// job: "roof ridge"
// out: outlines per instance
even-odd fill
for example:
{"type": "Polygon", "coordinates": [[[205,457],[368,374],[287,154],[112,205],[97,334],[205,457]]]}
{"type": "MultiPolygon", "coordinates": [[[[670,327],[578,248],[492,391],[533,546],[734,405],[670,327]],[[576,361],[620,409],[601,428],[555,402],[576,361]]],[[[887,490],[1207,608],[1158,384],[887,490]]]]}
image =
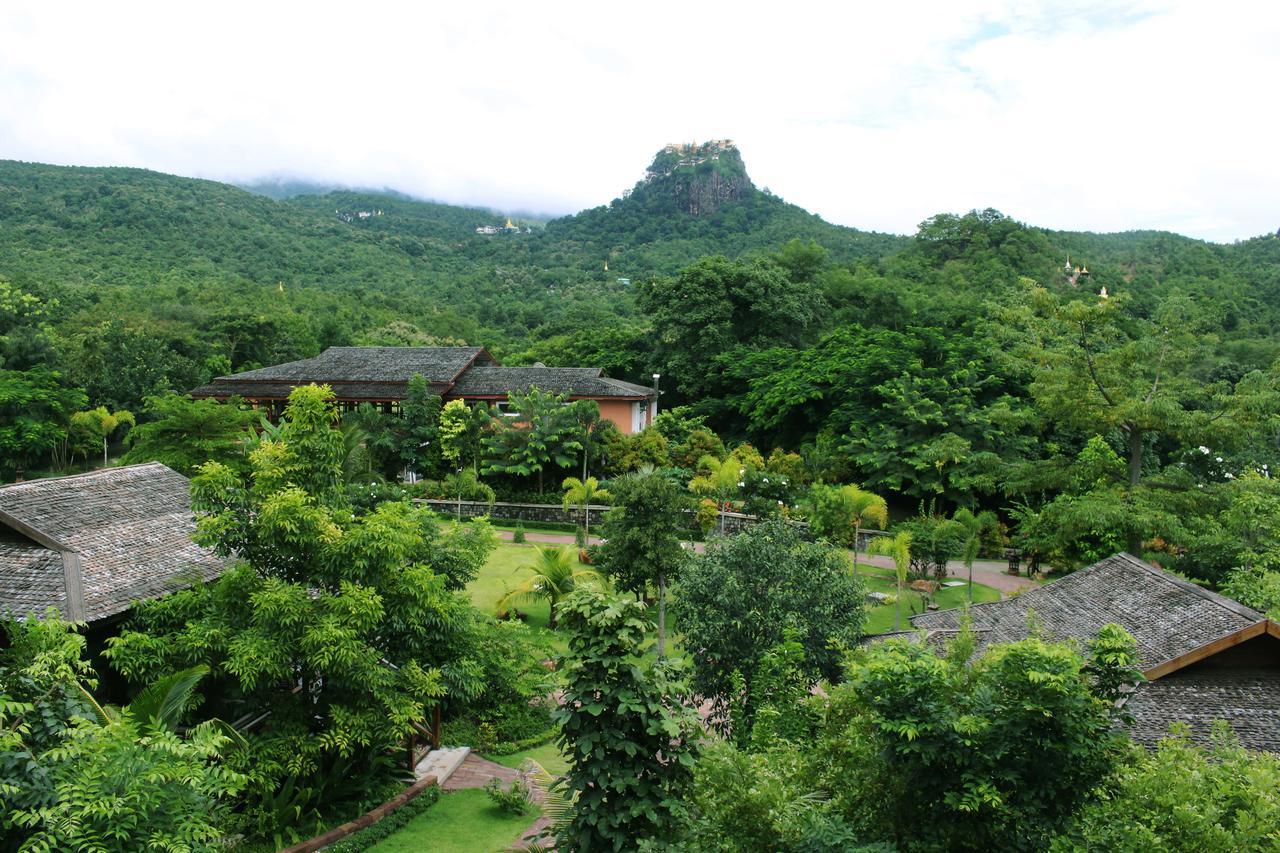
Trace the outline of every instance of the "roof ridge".
{"type": "Polygon", "coordinates": [[[177,474],[177,472],[157,460],[148,462],[94,469],[90,471],[47,477],[0,485],[0,491],[35,486],[46,483],[59,482],[80,478],[87,478],[114,475],[123,472],[133,472],[144,468],[159,467],[177,474]]]}
{"type": "Polygon", "coordinates": [[[1265,615],[1241,603],[1173,574],[1162,568],[1153,565],[1127,552],[1122,552],[1108,559],[1122,558],[1152,575],[1186,591],[1191,592],[1226,609],[1256,621],[1266,619],[1265,615]]]}
{"type": "MultiPolygon", "coordinates": [[[[1255,621],[1265,619],[1264,615],[1242,604],[1150,564],[1128,552],[1120,552],[1067,575],[1056,582],[1100,572],[1108,562],[1119,559],[1173,586],[1196,595],[1236,614],[1255,621]]],[[[1018,595],[993,601],[967,605],[968,611],[996,606],[1007,605],[1029,595],[1033,596],[1049,588],[1049,584],[1026,590],[1018,595]]],[[[964,605],[943,610],[933,611],[933,615],[966,610],[964,605]]],[[[916,619],[931,614],[923,613],[909,618],[913,625],[916,619]]]]}

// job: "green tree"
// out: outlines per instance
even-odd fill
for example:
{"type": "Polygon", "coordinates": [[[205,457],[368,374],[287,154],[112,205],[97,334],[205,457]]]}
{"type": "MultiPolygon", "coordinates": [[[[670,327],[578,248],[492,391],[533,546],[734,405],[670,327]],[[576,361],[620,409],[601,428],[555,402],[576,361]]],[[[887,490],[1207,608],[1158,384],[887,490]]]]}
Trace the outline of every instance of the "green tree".
{"type": "Polygon", "coordinates": [[[904,529],[891,537],[878,537],[869,544],[869,554],[882,554],[890,557],[894,560],[897,589],[895,600],[895,630],[901,630],[901,601],[905,591],[905,587],[912,560],[912,533],[904,529]]]}
{"type": "MultiPolygon", "coordinates": [[[[1025,306],[1002,313],[1000,328],[1030,377],[1030,389],[1040,411],[1059,424],[1088,431],[1115,430],[1122,435],[1127,453],[1126,502],[1140,503],[1144,487],[1159,474],[1159,455],[1154,452],[1157,441],[1195,441],[1209,434],[1221,434],[1219,421],[1230,423],[1238,430],[1269,419],[1278,405],[1274,378],[1256,372],[1233,388],[1197,380],[1196,373],[1216,342],[1201,307],[1184,294],[1174,292],[1149,309],[1130,308],[1130,299],[1064,299],[1027,280],[1025,306]]],[[[1141,530],[1128,530],[1128,549],[1138,553],[1142,540],[1141,530]]]]}
{"type": "Polygon", "coordinates": [[[527,572],[528,576],[516,587],[506,592],[495,605],[499,612],[507,612],[514,606],[528,601],[546,600],[550,606],[549,627],[554,631],[557,625],[558,606],[562,599],[585,582],[589,583],[598,577],[597,573],[578,564],[576,556],[567,546],[538,546],[536,560],[520,567],[517,572],[527,572]]]}
{"type": "Polygon", "coordinates": [[[0,471],[22,478],[24,472],[66,441],[71,414],[85,406],[86,399],[83,391],[64,387],[57,373],[42,369],[24,372],[0,370],[0,471]]]}
{"type": "Polygon", "coordinates": [[[566,405],[564,396],[551,395],[532,388],[525,394],[509,394],[510,417],[498,420],[493,434],[483,439],[486,451],[483,473],[502,473],[525,477],[537,474],[538,490],[542,492],[544,471],[553,466],[567,468],[574,463],[574,454],[583,448],[574,411],[566,405]]]}
{"type": "Polygon", "coordinates": [[[247,710],[271,712],[272,726],[249,735],[250,749],[236,768],[250,775],[248,820],[266,834],[309,821],[317,808],[358,797],[394,770],[382,756],[395,749],[436,704],[480,695],[484,689],[469,664],[474,614],[464,597],[447,591],[448,552],[432,514],[405,501],[385,501],[360,514],[351,512],[341,478],[343,446],[329,389],[311,385],[293,390],[276,439],[263,440],[251,453],[247,477],[217,463],[206,463],[193,481],[192,504],[197,513],[197,542],[243,562],[216,582],[139,606],[135,621],[111,642],[107,654],[115,668],[138,683],[197,664],[209,665],[215,685],[206,694],[206,709],[231,720],[247,710]],[[333,780],[361,778],[361,786],[343,788],[333,780]],[[298,799],[283,813],[276,806],[292,794],[298,799]]]}
{"type": "Polygon", "coordinates": [[[675,599],[678,619],[694,664],[693,687],[712,702],[712,722],[726,730],[731,724],[734,732],[749,732],[755,709],[749,701],[742,709],[743,719],[730,720],[730,709],[736,695],[750,695],[765,653],[782,643],[792,630],[804,649],[802,671],[809,680],[838,677],[841,648],[850,648],[857,642],[865,619],[864,592],[861,581],[849,573],[841,552],[822,545],[804,542],[788,523],[778,520],[753,525],[737,536],[713,541],[705,554],[686,563],[675,599]]]}
{"type": "Polygon", "coordinates": [[[0,657],[0,729],[5,747],[0,760],[0,827],[4,827],[6,844],[32,851],[75,850],[131,851],[140,849],[215,850],[223,846],[231,819],[230,801],[244,783],[244,777],[220,763],[232,741],[212,722],[193,726],[180,737],[171,723],[201,671],[182,676],[183,690],[175,681],[154,685],[121,712],[106,713],[89,697],[81,682],[93,685],[91,671],[81,657],[85,641],[53,616],[5,625],[11,645],[0,657]]]}
{"type": "Polygon", "coordinates": [[[598,402],[594,400],[576,400],[569,405],[572,410],[579,429],[582,445],[582,481],[586,481],[588,477],[588,466],[591,449],[592,439],[601,422],[601,417],[598,402]]]}
{"type": "Polygon", "coordinates": [[[820,772],[839,812],[859,823],[869,820],[902,849],[979,849],[1044,848],[1112,769],[1125,735],[1115,729],[1121,712],[1116,709],[1114,686],[1135,680],[1136,644],[1117,626],[1103,629],[1117,635],[1100,644],[1106,651],[1086,663],[1072,647],[1033,638],[987,649],[977,662],[969,664],[974,639],[962,635],[945,659],[924,644],[898,638],[867,647],[852,658],[847,682],[832,689],[823,734],[815,745],[815,754],[825,756],[820,772]],[[882,792],[872,803],[866,793],[873,790],[882,792]]]}
{"type": "Polygon", "coordinates": [[[1106,795],[1093,800],[1076,814],[1069,827],[1054,840],[1050,849],[1059,853],[1081,849],[1128,851],[1160,850],[1183,851],[1265,850],[1275,846],[1274,828],[1280,811],[1280,761],[1272,754],[1243,749],[1225,721],[1216,721],[1211,745],[1203,749],[1190,742],[1185,724],[1175,724],[1174,731],[1151,752],[1133,745],[1116,771],[1101,786],[1106,795]]]}
{"type": "Polygon", "coordinates": [[[415,373],[410,379],[403,404],[399,456],[403,467],[427,477],[439,474],[441,455],[440,437],[441,397],[430,392],[429,385],[422,375],[415,373]]]}
{"type": "Polygon", "coordinates": [[[968,601],[973,602],[973,566],[980,552],[984,537],[997,527],[998,520],[994,513],[986,510],[976,514],[966,508],[962,508],[954,514],[953,519],[964,529],[964,541],[962,558],[968,573],[968,601]]]}
{"type": "Polygon", "coordinates": [[[589,513],[588,506],[594,501],[607,501],[612,497],[609,491],[599,487],[599,483],[595,477],[588,477],[584,480],[580,480],[574,477],[570,477],[563,480],[562,487],[565,492],[563,499],[563,506],[566,511],[572,504],[582,507],[584,530],[589,538],[589,513]]]}
{"type": "Polygon", "coordinates": [[[888,526],[888,509],[884,498],[851,484],[842,486],[814,485],[810,491],[808,506],[811,526],[815,533],[834,542],[853,549],[853,568],[856,575],[858,570],[858,549],[864,523],[874,523],[883,528],[888,526]]]}
{"type": "Polygon", "coordinates": [[[700,730],[684,684],[677,680],[679,663],[670,659],[648,662],[637,655],[653,625],[642,603],[593,590],[579,590],[565,599],[560,609],[568,640],[568,651],[558,659],[565,692],[554,716],[560,728],[559,743],[570,763],[563,784],[573,797],[558,843],[571,850],[632,850],[643,838],[665,838],[679,809],[697,755],[700,730]]]}
{"type": "Polygon", "coordinates": [[[705,408],[714,407],[726,385],[719,366],[723,357],[741,349],[751,350],[775,345],[801,343],[820,315],[822,299],[815,287],[791,281],[786,271],[771,260],[740,261],[715,256],[702,258],[672,279],[654,279],[639,286],[639,301],[657,331],[657,354],[681,395],[705,408]]]}
{"type": "Polygon", "coordinates": [[[707,454],[698,462],[699,474],[689,482],[689,489],[696,494],[714,497],[719,509],[719,533],[724,536],[724,526],[726,507],[731,498],[737,494],[743,486],[743,478],[747,470],[738,458],[731,455],[721,461],[707,454]]]}
{"type": "Polygon", "coordinates": [[[686,498],[676,483],[656,471],[646,469],[617,479],[612,484],[613,506],[606,515],[603,524],[604,543],[599,547],[596,563],[624,590],[644,596],[651,586],[656,590],[658,607],[657,630],[657,656],[665,655],[667,597],[669,586],[677,580],[686,558],[679,535],[687,523],[684,514],[686,498]]]}
{"type": "Polygon", "coordinates": [[[158,461],[187,476],[191,476],[204,462],[215,461],[233,468],[242,468],[246,465],[245,440],[255,420],[255,413],[242,408],[233,401],[222,403],[209,400],[195,400],[175,394],[147,398],[142,422],[129,431],[127,438],[130,448],[122,459],[125,464],[158,461]]]}
{"type": "Polygon", "coordinates": [[[74,439],[87,458],[89,447],[100,443],[104,468],[108,463],[108,438],[122,427],[132,427],[137,423],[133,413],[124,410],[111,412],[104,406],[100,406],[95,409],[73,413],[70,420],[70,430],[74,439]]]}

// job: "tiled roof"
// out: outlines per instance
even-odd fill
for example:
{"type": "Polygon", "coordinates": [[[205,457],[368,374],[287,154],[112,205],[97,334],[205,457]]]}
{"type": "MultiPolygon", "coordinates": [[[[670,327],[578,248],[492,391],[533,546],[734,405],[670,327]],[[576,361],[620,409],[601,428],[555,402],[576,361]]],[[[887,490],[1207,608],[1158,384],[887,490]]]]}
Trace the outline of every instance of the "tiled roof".
{"type": "Polygon", "coordinates": [[[50,605],[60,608],[68,618],[76,618],[77,600],[83,598],[83,620],[94,621],[125,611],[137,600],[155,597],[189,584],[198,578],[211,579],[223,572],[228,562],[190,541],[195,525],[189,502],[189,480],[158,462],[141,465],[105,469],[81,475],[32,481],[0,487],[0,568],[0,609],[19,615],[41,612],[50,605]],[[80,580],[69,605],[67,584],[78,572],[80,580]]]}
{"type": "MultiPolygon", "coordinates": [[[[1058,580],[997,602],[974,605],[968,609],[974,629],[981,629],[980,641],[983,645],[1015,641],[1029,636],[1028,611],[1033,611],[1044,637],[1051,640],[1090,639],[1105,623],[1118,623],[1137,639],[1140,669],[1147,670],[1230,633],[1256,623],[1265,617],[1245,606],[1154,567],[1130,555],[1121,553],[1058,580]]],[[[954,630],[960,627],[963,611],[955,609],[924,613],[910,618],[914,627],[929,630],[954,630]]]]}
{"type": "Polygon", "coordinates": [[[467,397],[503,396],[510,392],[524,393],[534,387],[544,391],[576,397],[618,397],[644,399],[653,396],[653,390],[646,386],[604,377],[600,368],[507,367],[492,366],[470,368],[459,379],[450,392],[450,396],[467,397]]]}
{"type": "Polygon", "coordinates": [[[66,616],[67,612],[63,561],[60,552],[39,544],[0,525],[0,616],[39,613],[52,606],[66,616]]]}
{"type": "Polygon", "coordinates": [[[471,363],[487,355],[481,347],[330,347],[316,357],[261,368],[219,378],[219,380],[286,382],[407,382],[413,374],[420,374],[431,383],[451,383],[471,363]]]}
{"type": "MultiPolygon", "coordinates": [[[[236,379],[219,378],[190,392],[192,397],[209,397],[226,398],[235,396],[250,400],[286,400],[294,389],[309,382],[292,382],[243,381],[236,379]]],[[[336,398],[358,401],[383,401],[404,399],[407,394],[407,382],[356,382],[326,383],[318,380],[317,384],[330,384],[336,398]]],[[[430,383],[431,393],[443,394],[449,386],[441,383],[430,383]]]]}
{"type": "Polygon", "coordinates": [[[1136,718],[1130,734],[1137,741],[1151,747],[1167,734],[1172,722],[1185,722],[1191,727],[1191,739],[1202,744],[1208,744],[1212,721],[1220,719],[1226,720],[1246,748],[1280,753],[1280,667],[1232,667],[1212,668],[1201,665],[1181,670],[1142,685],[1126,703],[1125,709],[1136,718]]]}

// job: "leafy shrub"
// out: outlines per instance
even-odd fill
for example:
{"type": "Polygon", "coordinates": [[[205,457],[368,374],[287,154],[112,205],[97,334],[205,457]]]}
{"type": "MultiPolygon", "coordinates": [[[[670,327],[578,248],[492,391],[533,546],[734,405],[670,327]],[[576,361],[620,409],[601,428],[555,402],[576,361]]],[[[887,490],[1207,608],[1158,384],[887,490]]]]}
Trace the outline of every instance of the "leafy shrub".
{"type": "Polygon", "coordinates": [[[484,787],[485,792],[489,798],[496,806],[505,811],[518,816],[531,813],[535,807],[528,781],[519,776],[504,787],[500,779],[492,778],[484,787]]]}
{"type": "Polygon", "coordinates": [[[1274,849],[1276,842],[1275,828],[1280,824],[1280,758],[1243,749],[1225,721],[1216,721],[1209,747],[1201,748],[1190,742],[1185,724],[1175,724],[1172,734],[1153,753],[1133,746],[1126,760],[1104,786],[1106,794],[1082,810],[1069,830],[1055,841],[1052,850],[1135,850],[1224,851],[1274,849]]]}
{"type": "Polygon", "coordinates": [[[719,518],[719,511],[717,502],[709,498],[704,498],[698,502],[695,518],[704,536],[709,535],[716,526],[719,518]]]}
{"type": "Polygon", "coordinates": [[[512,542],[516,544],[525,544],[526,540],[526,534],[522,523],[517,523],[517,524],[513,532],[512,542]]]}

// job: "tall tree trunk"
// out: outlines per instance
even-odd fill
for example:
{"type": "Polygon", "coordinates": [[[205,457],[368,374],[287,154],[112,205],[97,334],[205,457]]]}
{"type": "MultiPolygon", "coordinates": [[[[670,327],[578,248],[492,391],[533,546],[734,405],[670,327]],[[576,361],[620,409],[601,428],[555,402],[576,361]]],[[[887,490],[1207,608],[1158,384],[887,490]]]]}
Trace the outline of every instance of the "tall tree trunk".
{"type": "Polygon", "coordinates": [[[108,444],[106,436],[104,434],[103,441],[103,468],[107,467],[108,463],[108,444]]]}
{"type": "Polygon", "coordinates": [[[666,594],[665,573],[659,572],[657,576],[658,586],[658,633],[656,651],[657,658],[662,659],[665,653],[665,602],[666,594]]]}
{"type": "Polygon", "coordinates": [[[859,524],[855,522],[855,537],[853,545],[853,572],[856,577],[858,574],[858,549],[860,537],[860,528],[859,524]]]}
{"type": "Polygon", "coordinates": [[[583,510],[584,516],[584,530],[585,544],[589,546],[589,505],[584,498],[583,510]]]}
{"type": "MultiPolygon", "coordinates": [[[[1127,499],[1131,502],[1133,498],[1133,493],[1141,479],[1143,464],[1143,447],[1144,431],[1136,427],[1132,426],[1126,428],[1129,447],[1128,472],[1129,482],[1129,494],[1127,499]]],[[[1129,552],[1135,555],[1140,555],[1142,542],[1140,532],[1135,529],[1130,531],[1128,538],[1127,545],[1129,552]]]]}

